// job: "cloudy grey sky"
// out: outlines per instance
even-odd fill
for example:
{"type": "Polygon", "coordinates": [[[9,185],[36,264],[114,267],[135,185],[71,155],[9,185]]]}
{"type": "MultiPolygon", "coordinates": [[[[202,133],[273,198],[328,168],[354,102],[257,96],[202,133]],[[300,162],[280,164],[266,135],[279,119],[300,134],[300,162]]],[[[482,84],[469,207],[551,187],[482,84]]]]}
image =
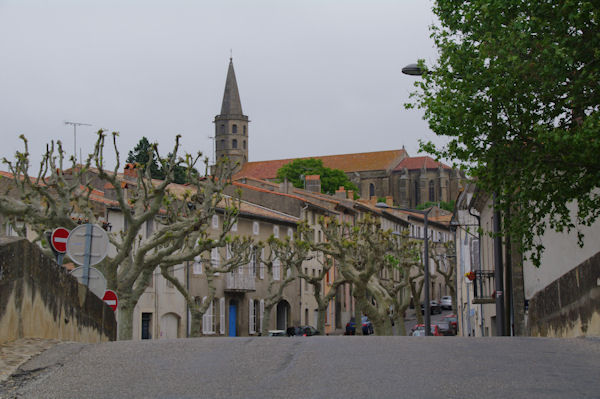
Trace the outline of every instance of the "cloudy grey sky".
{"type": "Polygon", "coordinates": [[[403,109],[415,78],[400,74],[401,67],[422,57],[431,64],[437,56],[427,28],[434,22],[430,0],[282,0],[162,1],[0,0],[0,130],[2,137],[0,157],[11,157],[21,146],[17,136],[22,133],[30,140],[31,152],[37,161],[47,141],[61,139],[69,153],[73,152],[73,127],[63,125],[67,121],[91,123],[77,129],[77,147],[89,153],[98,128],[120,131],[119,148],[124,156],[144,136],[157,143],[164,154],[171,149],[175,134],[181,134],[185,152],[201,151],[212,158],[213,119],[220,109],[231,48],[244,113],[250,117],[249,156],[251,161],[318,155],[374,151],[406,147],[410,155],[417,155],[418,138],[435,139],[419,111],[403,109]]]}

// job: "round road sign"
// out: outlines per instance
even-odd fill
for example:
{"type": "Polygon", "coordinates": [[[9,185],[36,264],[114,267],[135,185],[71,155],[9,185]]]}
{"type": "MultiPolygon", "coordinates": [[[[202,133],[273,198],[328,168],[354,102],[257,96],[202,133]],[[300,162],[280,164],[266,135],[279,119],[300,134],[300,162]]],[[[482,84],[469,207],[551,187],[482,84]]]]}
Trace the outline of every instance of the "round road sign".
{"type": "MultiPolygon", "coordinates": [[[[97,297],[102,298],[106,290],[107,283],[105,278],[101,272],[97,269],[93,267],[89,267],[88,274],[88,280],[87,285],[89,290],[97,296],[97,297]]],[[[72,270],[70,274],[76,278],[80,284],[86,285],[86,282],[83,277],[85,273],[85,267],[81,266],[72,270]]]]}
{"type": "Polygon", "coordinates": [[[109,241],[106,231],[96,224],[84,224],[77,227],[71,231],[67,243],[67,253],[73,262],[80,265],[84,265],[85,261],[87,240],[90,239],[89,258],[89,266],[94,265],[102,261],[106,255],[109,241]]]}
{"type": "Polygon", "coordinates": [[[60,227],[54,230],[51,235],[51,244],[56,251],[60,253],[65,253],[67,246],[67,242],[70,232],[66,228],[60,227]]]}
{"type": "Polygon", "coordinates": [[[111,290],[106,290],[102,299],[105,303],[111,307],[114,312],[117,308],[118,302],[117,296],[115,292],[111,290]]]}

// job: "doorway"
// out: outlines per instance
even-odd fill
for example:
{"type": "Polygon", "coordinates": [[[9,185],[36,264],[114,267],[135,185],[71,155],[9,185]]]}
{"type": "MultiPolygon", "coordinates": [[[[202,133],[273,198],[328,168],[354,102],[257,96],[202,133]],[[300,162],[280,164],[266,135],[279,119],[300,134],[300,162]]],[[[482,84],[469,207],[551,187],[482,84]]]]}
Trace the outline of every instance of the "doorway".
{"type": "Polygon", "coordinates": [[[233,337],[237,336],[236,326],[237,320],[237,306],[238,308],[237,300],[233,299],[231,299],[229,303],[229,323],[228,336],[233,337]]]}

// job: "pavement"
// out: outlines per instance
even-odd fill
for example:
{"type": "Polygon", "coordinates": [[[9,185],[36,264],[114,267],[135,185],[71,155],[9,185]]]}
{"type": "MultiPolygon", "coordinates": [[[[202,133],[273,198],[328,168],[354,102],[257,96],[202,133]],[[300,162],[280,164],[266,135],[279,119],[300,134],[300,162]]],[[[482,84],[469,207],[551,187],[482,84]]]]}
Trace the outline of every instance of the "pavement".
{"type": "Polygon", "coordinates": [[[25,338],[0,344],[0,383],[7,380],[11,375],[17,371],[19,367],[35,356],[39,354],[61,342],[53,339],[29,338],[25,338]]]}

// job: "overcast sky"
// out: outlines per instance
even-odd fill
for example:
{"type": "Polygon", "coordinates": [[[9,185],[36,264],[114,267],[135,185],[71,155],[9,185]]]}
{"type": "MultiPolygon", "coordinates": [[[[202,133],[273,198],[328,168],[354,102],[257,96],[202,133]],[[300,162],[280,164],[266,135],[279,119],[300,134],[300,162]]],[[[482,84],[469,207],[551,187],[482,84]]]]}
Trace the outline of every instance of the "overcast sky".
{"type": "Polygon", "coordinates": [[[37,161],[47,141],[61,139],[70,155],[73,151],[73,128],[63,121],[90,123],[77,129],[77,148],[90,153],[98,128],[120,131],[119,149],[124,157],[143,135],[159,143],[159,149],[166,154],[172,147],[175,135],[181,133],[185,151],[213,156],[214,117],[220,110],[229,58],[232,54],[243,110],[249,118],[249,159],[255,161],[316,155],[337,154],[406,148],[411,156],[417,155],[418,139],[436,139],[422,119],[422,111],[403,109],[415,79],[401,73],[402,67],[423,57],[430,64],[437,58],[428,28],[434,21],[430,0],[389,0],[215,1],[102,1],[60,0],[48,1],[0,0],[0,130],[2,137],[0,156],[12,158],[21,145],[17,137],[22,133],[29,139],[32,156],[37,161]]]}

